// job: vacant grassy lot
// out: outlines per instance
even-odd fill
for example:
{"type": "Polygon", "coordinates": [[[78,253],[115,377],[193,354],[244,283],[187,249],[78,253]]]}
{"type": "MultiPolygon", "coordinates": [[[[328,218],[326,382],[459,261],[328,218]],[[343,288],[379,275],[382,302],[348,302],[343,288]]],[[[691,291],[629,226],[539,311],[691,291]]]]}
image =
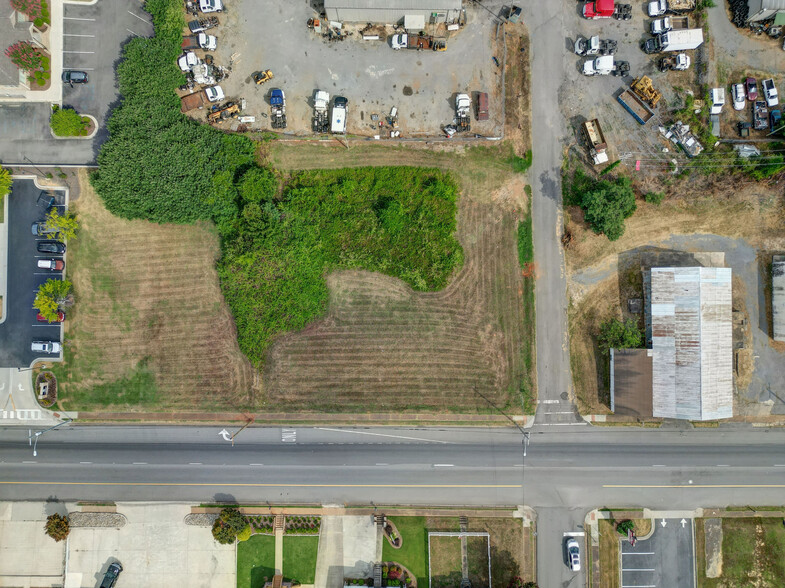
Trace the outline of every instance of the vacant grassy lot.
{"type": "Polygon", "coordinates": [[[266,581],[271,581],[274,574],[275,556],[275,537],[266,535],[253,535],[247,541],[239,543],[237,547],[237,588],[262,588],[266,581]]]}
{"type": "Polygon", "coordinates": [[[483,537],[467,537],[467,559],[469,580],[472,586],[478,588],[489,587],[489,580],[488,576],[489,570],[489,538],[483,537]]]}
{"type": "Polygon", "coordinates": [[[781,518],[752,518],[738,519],[724,518],[722,522],[723,533],[722,550],[722,575],[718,578],[705,578],[705,557],[703,521],[697,521],[696,544],[698,588],[732,588],[746,586],[761,588],[779,588],[785,585],[785,527],[781,518]]]}
{"type": "MultiPolygon", "coordinates": [[[[268,407],[318,410],[369,411],[439,410],[493,412],[485,399],[514,412],[522,412],[521,389],[525,374],[534,370],[533,354],[524,350],[524,341],[533,337],[533,318],[524,314],[524,285],[517,257],[517,225],[526,218],[527,202],[522,176],[513,173],[509,146],[470,149],[458,153],[362,144],[350,149],[301,144],[294,146],[273,145],[269,158],[276,168],[294,169],[387,164],[431,166],[454,172],[463,191],[459,203],[457,236],[464,250],[464,265],[444,290],[430,293],[415,292],[399,280],[380,274],[361,271],[341,271],[328,275],[329,303],[327,316],[298,332],[281,337],[271,349],[265,373],[268,407]]],[[[532,388],[532,377],[527,377],[525,388],[532,388]]]]}
{"type": "Polygon", "coordinates": [[[284,535],[283,540],[283,574],[285,578],[304,584],[313,584],[315,576],[315,571],[319,540],[319,536],[296,536],[284,535]]]}
{"type": "Polygon", "coordinates": [[[427,538],[426,521],[425,517],[390,517],[397,528],[402,539],[402,545],[400,549],[394,549],[387,540],[384,541],[382,559],[387,562],[395,561],[406,567],[416,578],[419,587],[426,587],[428,583],[427,538]]]}
{"type": "Polygon", "coordinates": [[[459,537],[443,537],[435,536],[430,539],[431,584],[433,588],[452,588],[459,586],[462,577],[461,572],[461,541],[459,537]]]}
{"type": "Polygon", "coordinates": [[[65,322],[65,361],[54,368],[60,383],[62,408],[75,410],[108,409],[112,410],[201,409],[234,408],[250,405],[253,374],[249,363],[239,350],[232,318],[222,299],[214,263],[219,252],[217,237],[207,223],[188,226],[160,225],[144,221],[129,221],[110,215],[93,191],[84,173],[80,176],[81,196],[72,206],[83,226],[77,239],[69,243],[67,277],[73,282],[76,303],[65,322]]]}

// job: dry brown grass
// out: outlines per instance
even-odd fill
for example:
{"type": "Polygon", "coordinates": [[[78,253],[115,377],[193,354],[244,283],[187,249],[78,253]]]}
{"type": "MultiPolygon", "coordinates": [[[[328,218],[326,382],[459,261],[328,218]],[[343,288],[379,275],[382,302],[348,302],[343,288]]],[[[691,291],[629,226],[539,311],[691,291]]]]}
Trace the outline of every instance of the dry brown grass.
{"type": "MultiPolygon", "coordinates": [[[[507,588],[512,577],[519,576],[527,580],[531,579],[532,570],[523,568],[524,549],[523,544],[523,529],[521,519],[505,518],[470,518],[468,528],[471,532],[484,531],[489,533],[490,537],[492,580],[492,588],[507,588]]],[[[479,546],[475,551],[479,554],[479,546]]]]}
{"type": "Polygon", "coordinates": [[[520,345],[523,337],[522,280],[517,260],[516,227],[525,205],[524,180],[498,165],[498,150],[468,151],[464,156],[405,148],[386,149],[364,144],[349,150],[315,146],[277,147],[271,152],[277,168],[297,169],[360,165],[414,164],[435,166],[455,172],[462,184],[457,235],[464,249],[465,263],[445,290],[431,293],[416,293],[397,279],[362,271],[339,271],[327,277],[330,299],[327,316],[299,332],[283,336],[272,348],[264,377],[269,406],[309,410],[335,408],[346,411],[419,409],[486,412],[492,410],[485,399],[519,413],[522,408],[511,402],[524,370],[520,345]]]}
{"type": "Polygon", "coordinates": [[[461,559],[461,539],[457,537],[447,537],[435,536],[430,538],[430,571],[433,588],[452,588],[460,585],[462,564],[461,559]]]}
{"type": "Polygon", "coordinates": [[[144,221],[126,221],[110,214],[92,189],[84,171],[80,174],[81,196],[72,206],[81,223],[82,229],[78,239],[69,246],[67,276],[74,284],[76,304],[65,325],[66,362],[58,371],[67,408],[102,408],[132,410],[155,408],[235,408],[251,404],[252,371],[249,363],[238,349],[233,319],[223,301],[215,268],[219,248],[218,237],[207,223],[190,226],[160,225],[144,221]],[[118,385],[116,396],[107,398],[118,381],[131,380],[141,372],[151,376],[155,390],[141,397],[123,393],[123,385],[118,385]]]}

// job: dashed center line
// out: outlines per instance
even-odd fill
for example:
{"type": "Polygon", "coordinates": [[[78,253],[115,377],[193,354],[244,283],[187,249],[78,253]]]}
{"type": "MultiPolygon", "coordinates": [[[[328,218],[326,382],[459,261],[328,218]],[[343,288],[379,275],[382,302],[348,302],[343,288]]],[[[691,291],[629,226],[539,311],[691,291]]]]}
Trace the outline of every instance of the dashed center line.
{"type": "Polygon", "coordinates": [[[454,464],[434,464],[434,467],[454,467],[454,464]]]}

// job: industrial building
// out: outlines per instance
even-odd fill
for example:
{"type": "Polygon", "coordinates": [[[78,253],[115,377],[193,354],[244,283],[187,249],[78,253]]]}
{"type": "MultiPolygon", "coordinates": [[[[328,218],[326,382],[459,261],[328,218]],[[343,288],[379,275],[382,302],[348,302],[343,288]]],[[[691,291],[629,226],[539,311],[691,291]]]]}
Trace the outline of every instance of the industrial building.
{"type": "Polygon", "coordinates": [[[667,267],[653,268],[644,274],[645,314],[647,349],[625,350],[611,350],[611,407],[615,413],[639,417],[654,417],[684,419],[698,421],[730,418],[733,414],[733,350],[731,269],[720,267],[667,267]]]}
{"type": "Polygon", "coordinates": [[[418,28],[415,25],[421,23],[423,28],[425,23],[444,23],[451,24],[456,23],[460,20],[463,0],[324,0],[324,10],[329,21],[394,24],[404,24],[404,19],[408,20],[412,29],[418,28]]]}
{"type": "Polygon", "coordinates": [[[785,342],[785,255],[773,255],[772,272],[772,307],[773,329],[773,340],[781,342],[785,342]]]}
{"type": "Polygon", "coordinates": [[[748,18],[749,22],[762,21],[778,17],[785,22],[785,0],[748,0],[749,13],[748,18]]]}

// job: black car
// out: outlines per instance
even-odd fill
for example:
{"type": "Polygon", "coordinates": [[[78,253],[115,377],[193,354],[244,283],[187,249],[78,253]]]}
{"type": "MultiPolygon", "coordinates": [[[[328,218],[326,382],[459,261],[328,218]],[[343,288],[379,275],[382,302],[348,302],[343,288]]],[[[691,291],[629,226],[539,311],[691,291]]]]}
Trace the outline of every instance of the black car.
{"type": "Polygon", "coordinates": [[[57,229],[53,229],[47,228],[46,221],[38,221],[31,224],[31,231],[33,235],[37,236],[41,236],[49,234],[54,234],[58,232],[57,229]]]}
{"type": "Polygon", "coordinates": [[[65,253],[66,247],[63,243],[55,241],[42,241],[38,243],[37,248],[38,252],[45,253],[61,254],[65,253]]]}
{"type": "Polygon", "coordinates": [[[62,79],[63,83],[67,83],[73,86],[73,84],[84,84],[88,83],[88,74],[83,71],[69,70],[65,70],[62,75],[62,79]]]}
{"type": "Polygon", "coordinates": [[[47,211],[54,206],[56,201],[55,197],[48,193],[42,191],[39,195],[37,202],[37,206],[41,207],[47,211]]]}
{"type": "Polygon", "coordinates": [[[119,563],[115,562],[115,563],[110,564],[104,576],[102,583],[100,584],[100,588],[113,588],[115,585],[120,573],[123,569],[119,563]]]}

